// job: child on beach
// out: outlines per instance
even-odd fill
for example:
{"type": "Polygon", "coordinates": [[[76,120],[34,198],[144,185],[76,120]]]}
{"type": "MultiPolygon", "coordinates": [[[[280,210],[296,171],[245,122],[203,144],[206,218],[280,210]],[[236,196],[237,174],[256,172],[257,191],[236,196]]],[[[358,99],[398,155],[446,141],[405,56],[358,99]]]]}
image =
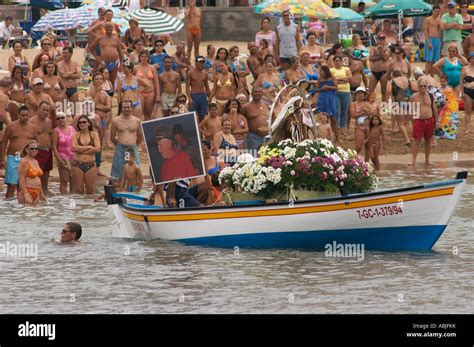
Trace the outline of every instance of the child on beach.
{"type": "Polygon", "coordinates": [[[371,154],[371,159],[374,164],[376,171],[380,170],[380,165],[379,156],[382,150],[385,145],[385,139],[383,129],[382,121],[379,115],[374,115],[370,118],[369,127],[369,137],[367,141],[369,141],[371,154]]]}
{"type": "Polygon", "coordinates": [[[333,132],[330,123],[329,115],[326,113],[321,113],[319,116],[319,123],[317,123],[317,137],[327,139],[331,141],[333,140],[333,132]]]}
{"type": "Polygon", "coordinates": [[[205,139],[212,143],[214,137],[218,132],[222,130],[221,122],[222,118],[218,116],[217,105],[212,102],[209,106],[209,115],[204,118],[199,125],[199,128],[202,135],[204,135],[205,139]]]}
{"type": "Polygon", "coordinates": [[[139,166],[136,165],[135,160],[135,156],[133,151],[125,152],[125,157],[126,163],[124,166],[124,174],[122,180],[121,186],[125,191],[130,192],[138,192],[142,189],[143,183],[143,176],[139,166]]]}
{"type": "Polygon", "coordinates": [[[455,90],[448,84],[448,77],[445,75],[441,75],[440,78],[441,91],[444,93],[445,92],[450,92],[455,90]]]}
{"type": "Polygon", "coordinates": [[[263,61],[264,60],[266,56],[271,54],[269,47],[269,41],[266,39],[261,39],[260,42],[260,47],[258,53],[258,58],[263,61]]]}

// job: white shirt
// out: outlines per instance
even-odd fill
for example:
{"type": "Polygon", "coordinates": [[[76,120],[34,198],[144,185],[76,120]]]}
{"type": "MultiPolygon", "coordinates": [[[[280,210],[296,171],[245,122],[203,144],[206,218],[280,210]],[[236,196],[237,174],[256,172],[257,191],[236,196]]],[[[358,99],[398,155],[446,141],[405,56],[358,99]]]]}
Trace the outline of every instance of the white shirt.
{"type": "Polygon", "coordinates": [[[12,31],[15,30],[15,27],[11,24],[7,27],[5,23],[5,21],[1,22],[0,23],[0,36],[7,40],[11,37],[12,37],[12,31]]]}

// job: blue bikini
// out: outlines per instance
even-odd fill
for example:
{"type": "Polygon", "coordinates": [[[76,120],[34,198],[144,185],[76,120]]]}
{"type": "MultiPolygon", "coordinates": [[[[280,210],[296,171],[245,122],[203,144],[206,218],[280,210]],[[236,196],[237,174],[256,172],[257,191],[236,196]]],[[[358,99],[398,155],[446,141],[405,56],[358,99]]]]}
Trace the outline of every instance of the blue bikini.
{"type": "MultiPolygon", "coordinates": [[[[122,82],[121,90],[122,92],[129,91],[137,91],[139,87],[138,84],[137,80],[135,79],[134,83],[130,85],[125,84],[122,82]]],[[[137,107],[141,104],[140,100],[138,100],[133,102],[132,103],[132,107],[133,109],[137,107]]]]}

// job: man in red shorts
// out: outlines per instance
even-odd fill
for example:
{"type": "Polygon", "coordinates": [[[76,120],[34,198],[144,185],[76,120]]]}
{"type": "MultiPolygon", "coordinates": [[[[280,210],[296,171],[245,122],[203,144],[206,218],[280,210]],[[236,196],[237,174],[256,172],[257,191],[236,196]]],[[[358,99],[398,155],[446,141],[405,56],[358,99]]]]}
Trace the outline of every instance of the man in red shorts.
{"type": "Polygon", "coordinates": [[[49,103],[43,100],[39,105],[37,115],[31,118],[29,122],[36,130],[36,137],[39,143],[39,150],[37,156],[34,158],[37,160],[40,167],[43,171],[43,175],[41,179],[42,188],[45,195],[49,194],[48,188],[49,174],[53,167],[52,137],[53,128],[51,118],[51,107],[49,103]]]}
{"type": "Polygon", "coordinates": [[[433,135],[438,123],[438,112],[432,97],[428,92],[428,84],[425,78],[421,78],[418,80],[419,92],[413,94],[410,99],[411,105],[415,105],[418,107],[412,107],[412,109],[418,110],[418,114],[412,115],[414,116],[413,129],[413,135],[414,141],[412,151],[412,161],[411,165],[415,167],[416,163],[416,158],[418,153],[420,142],[423,137],[425,141],[425,162],[428,166],[432,164],[429,158],[431,149],[431,143],[433,135]]]}

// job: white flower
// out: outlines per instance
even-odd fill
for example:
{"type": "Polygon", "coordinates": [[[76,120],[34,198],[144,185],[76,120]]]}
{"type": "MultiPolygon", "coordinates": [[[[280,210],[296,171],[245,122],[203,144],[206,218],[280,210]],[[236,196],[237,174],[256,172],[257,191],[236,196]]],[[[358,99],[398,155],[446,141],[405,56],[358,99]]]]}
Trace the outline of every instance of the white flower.
{"type": "Polygon", "coordinates": [[[344,182],[341,181],[340,184],[340,186],[344,186],[344,182]]]}
{"type": "Polygon", "coordinates": [[[239,155],[239,157],[237,159],[237,163],[250,163],[256,160],[252,155],[248,153],[246,153],[239,155]]]}
{"type": "Polygon", "coordinates": [[[340,157],[335,153],[331,154],[330,156],[336,163],[342,161],[340,157]]]}

